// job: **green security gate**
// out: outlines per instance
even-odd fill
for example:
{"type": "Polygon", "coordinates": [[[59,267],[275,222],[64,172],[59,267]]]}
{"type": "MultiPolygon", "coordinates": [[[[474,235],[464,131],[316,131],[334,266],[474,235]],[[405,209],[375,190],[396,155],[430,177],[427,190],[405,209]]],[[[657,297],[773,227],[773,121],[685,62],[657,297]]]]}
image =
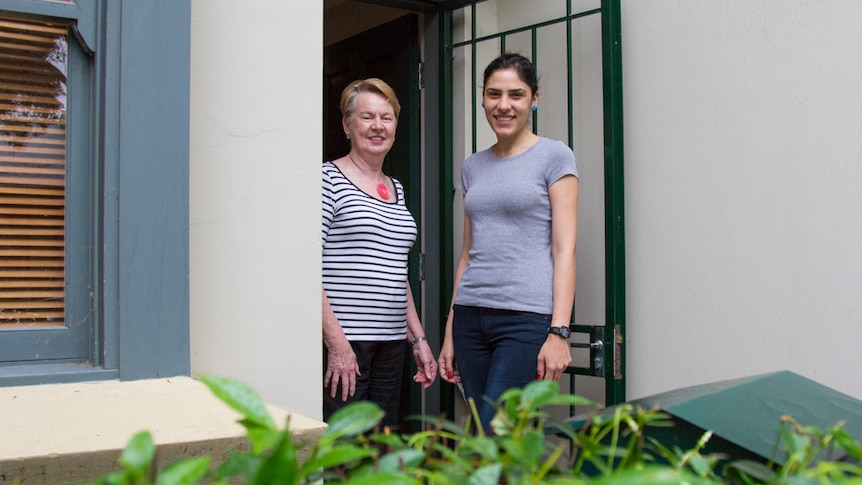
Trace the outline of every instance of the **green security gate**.
{"type": "MultiPolygon", "coordinates": [[[[619,0],[490,0],[449,2],[440,16],[440,157],[440,296],[440,316],[446,316],[452,288],[456,250],[461,244],[462,197],[456,195],[454,189],[462,161],[472,153],[490,146],[495,140],[479,109],[483,66],[502,52],[518,52],[532,59],[540,73],[539,107],[533,118],[533,131],[540,135],[568,142],[576,154],[581,180],[576,301],[573,316],[573,362],[563,389],[610,405],[625,401],[625,288],[621,48],[619,0]]],[[[442,386],[441,407],[451,417],[455,411],[452,386],[442,386]]]]}

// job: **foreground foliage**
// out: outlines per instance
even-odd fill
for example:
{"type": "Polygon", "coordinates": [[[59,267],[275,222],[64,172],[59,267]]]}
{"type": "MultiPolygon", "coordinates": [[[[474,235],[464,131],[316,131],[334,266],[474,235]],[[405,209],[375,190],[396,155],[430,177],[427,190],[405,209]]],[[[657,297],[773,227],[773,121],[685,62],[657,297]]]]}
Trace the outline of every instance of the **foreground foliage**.
{"type": "Polygon", "coordinates": [[[96,485],[170,485],[204,483],[293,484],[343,483],[354,485],[423,484],[457,485],[530,484],[567,485],[590,484],[825,484],[862,485],[862,443],[853,439],[839,424],[826,431],[802,426],[789,418],[783,419],[777,438],[789,456],[782,466],[745,461],[722,462],[722,456],[700,453],[711,436],[707,431],[692,450],[670,449],[646,436],[647,427],[673,425],[666,414],[625,405],[616,406],[610,414],[593,413],[581,429],[553,420],[546,410],[553,406],[587,406],[597,409],[595,404],[579,396],[560,394],[556,382],[539,381],[505,392],[492,423],[493,433],[480,429],[471,432],[471,423],[477,423],[475,406],[471,403],[472,417],[462,426],[445,419],[422,417],[426,430],[411,434],[398,434],[378,427],[384,412],[369,401],[352,404],[333,415],[320,441],[311,445],[311,455],[301,463],[297,453],[305,444],[296,442],[287,424],[283,430],[278,427],[255,392],[239,381],[203,375],[200,379],[220,399],[243,416],[240,423],[246,428],[251,450],[233,453],[224,463],[214,464],[209,456],[179,460],[159,470],[156,461],[156,448],[148,431],[134,436],[120,456],[121,470],[102,477],[96,485]],[[855,462],[820,460],[824,452],[844,450],[855,462]]]}

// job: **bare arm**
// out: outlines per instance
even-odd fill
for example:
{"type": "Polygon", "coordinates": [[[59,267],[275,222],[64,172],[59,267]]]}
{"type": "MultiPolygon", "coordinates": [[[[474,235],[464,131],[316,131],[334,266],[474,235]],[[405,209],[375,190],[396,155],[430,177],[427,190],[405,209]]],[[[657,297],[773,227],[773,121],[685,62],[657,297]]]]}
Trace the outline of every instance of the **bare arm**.
{"type": "Polygon", "coordinates": [[[330,305],[326,293],[322,290],[322,315],[323,339],[328,351],[327,366],[324,378],[324,389],[331,384],[330,396],[335,398],[339,381],[342,385],[342,401],[355,394],[356,376],[361,375],[355,354],[340,325],[330,305]]]}
{"type": "Polygon", "coordinates": [[[460,281],[468,263],[469,259],[469,254],[472,244],[472,228],[471,223],[465,212],[464,219],[463,243],[458,264],[456,268],[453,291],[446,323],[444,337],[440,353],[438,358],[439,370],[442,379],[451,383],[457,383],[461,381],[455,366],[454,347],[452,337],[452,326],[453,314],[452,310],[460,281]]]}
{"type": "MultiPolygon", "coordinates": [[[[576,274],[575,256],[576,252],[579,181],[577,177],[569,175],[562,178],[550,186],[549,191],[552,221],[553,289],[553,305],[551,326],[569,326],[571,319],[571,313],[574,301],[576,274]]],[[[549,334],[539,354],[537,375],[549,380],[559,380],[563,372],[571,362],[571,354],[568,340],[549,334]]]]}
{"type": "Polygon", "coordinates": [[[436,378],[437,372],[437,363],[435,360],[429,344],[425,337],[425,333],[420,321],[415,305],[410,285],[408,281],[407,290],[408,307],[407,314],[407,334],[408,342],[412,342],[415,339],[421,337],[422,341],[412,344],[412,351],[414,359],[417,365],[417,371],[413,378],[414,382],[421,383],[426,389],[431,386],[436,378]]]}

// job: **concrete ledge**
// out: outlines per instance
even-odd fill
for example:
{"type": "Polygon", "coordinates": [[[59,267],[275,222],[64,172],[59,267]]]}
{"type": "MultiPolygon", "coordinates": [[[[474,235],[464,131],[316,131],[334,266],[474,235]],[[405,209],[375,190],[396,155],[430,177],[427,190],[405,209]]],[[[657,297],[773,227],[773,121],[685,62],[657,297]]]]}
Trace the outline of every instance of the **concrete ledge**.
{"type": "MultiPolygon", "coordinates": [[[[134,433],[149,430],[159,450],[157,458],[159,469],[178,458],[210,454],[219,463],[234,449],[248,449],[244,428],[236,422],[240,415],[213,396],[205,385],[190,377],[133,381],[109,381],[0,388],[0,483],[45,484],[85,483],[120,468],[116,459],[134,433]]],[[[289,417],[291,431],[299,442],[309,444],[301,451],[300,459],[304,458],[323,433],[326,424],[269,404],[268,410],[277,424],[286,423],[289,417]]]]}

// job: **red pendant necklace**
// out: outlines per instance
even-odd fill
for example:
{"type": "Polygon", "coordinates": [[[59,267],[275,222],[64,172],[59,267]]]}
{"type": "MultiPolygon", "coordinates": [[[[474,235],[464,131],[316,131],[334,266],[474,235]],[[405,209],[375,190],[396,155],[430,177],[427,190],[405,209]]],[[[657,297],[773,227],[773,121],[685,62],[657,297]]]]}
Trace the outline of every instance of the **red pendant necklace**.
{"type": "Polygon", "coordinates": [[[379,183],[377,186],[377,191],[380,196],[384,199],[388,200],[389,198],[390,193],[388,187],[383,183],[379,183]]]}

